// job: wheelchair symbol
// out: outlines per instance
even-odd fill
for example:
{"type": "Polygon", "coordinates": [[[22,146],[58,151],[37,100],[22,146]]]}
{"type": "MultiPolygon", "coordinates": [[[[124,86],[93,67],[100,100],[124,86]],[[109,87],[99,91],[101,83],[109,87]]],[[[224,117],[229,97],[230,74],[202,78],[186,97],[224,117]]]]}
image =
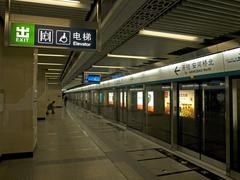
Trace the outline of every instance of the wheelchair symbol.
{"type": "Polygon", "coordinates": [[[60,36],[59,42],[64,43],[66,43],[68,40],[67,36],[66,38],[66,34],[65,31],[61,37],[60,36]]]}
{"type": "Polygon", "coordinates": [[[70,31],[57,30],[56,33],[56,37],[57,41],[56,44],[63,45],[70,45],[70,41],[71,33],[70,31]]]}

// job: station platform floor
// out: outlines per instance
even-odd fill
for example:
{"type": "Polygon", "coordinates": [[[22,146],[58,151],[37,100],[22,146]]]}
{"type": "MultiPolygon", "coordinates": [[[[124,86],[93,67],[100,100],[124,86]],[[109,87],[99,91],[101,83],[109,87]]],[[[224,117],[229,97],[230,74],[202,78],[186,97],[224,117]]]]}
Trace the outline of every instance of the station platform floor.
{"type": "Polygon", "coordinates": [[[46,120],[38,121],[38,141],[33,158],[10,160],[5,160],[0,163],[0,179],[3,180],[96,180],[142,180],[144,179],[149,180],[153,179],[160,180],[181,180],[179,179],[189,180],[226,179],[210,172],[172,154],[159,145],[137,134],[126,128],[122,127],[110,122],[99,116],[71,104],[67,108],[57,109],[54,115],[50,114],[46,120]]]}

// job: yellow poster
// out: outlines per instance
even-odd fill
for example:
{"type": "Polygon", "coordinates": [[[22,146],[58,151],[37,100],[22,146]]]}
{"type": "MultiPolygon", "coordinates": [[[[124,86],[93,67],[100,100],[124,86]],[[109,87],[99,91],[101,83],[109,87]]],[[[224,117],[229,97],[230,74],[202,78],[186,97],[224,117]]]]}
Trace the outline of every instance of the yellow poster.
{"type": "Polygon", "coordinates": [[[170,114],[170,91],[164,91],[164,111],[166,114],[170,114]]]}
{"type": "Polygon", "coordinates": [[[195,118],[195,91],[193,90],[180,90],[179,93],[179,114],[182,118],[183,117],[195,118]]]}

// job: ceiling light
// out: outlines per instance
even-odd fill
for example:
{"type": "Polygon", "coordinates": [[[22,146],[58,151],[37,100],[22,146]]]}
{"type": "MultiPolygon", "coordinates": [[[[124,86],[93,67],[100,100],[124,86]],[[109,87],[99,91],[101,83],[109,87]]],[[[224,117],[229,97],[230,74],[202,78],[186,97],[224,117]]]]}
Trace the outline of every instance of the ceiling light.
{"type": "Polygon", "coordinates": [[[121,58],[132,59],[139,59],[146,60],[150,60],[154,59],[154,57],[140,56],[127,55],[123,55],[111,54],[107,54],[107,57],[121,58]]]}
{"type": "Polygon", "coordinates": [[[44,77],[49,78],[59,78],[61,76],[57,75],[47,75],[44,77]]]}
{"type": "Polygon", "coordinates": [[[52,65],[59,66],[63,66],[65,64],[55,63],[36,63],[39,65],[52,65]]]}
{"type": "Polygon", "coordinates": [[[129,67],[117,66],[104,66],[92,65],[93,68],[102,68],[115,69],[124,69],[129,67]]]}
{"type": "Polygon", "coordinates": [[[53,83],[48,83],[48,85],[55,85],[60,83],[57,82],[51,82],[53,83]]]}
{"type": "Polygon", "coordinates": [[[44,74],[49,75],[58,75],[62,73],[55,73],[47,72],[44,74]]]}
{"type": "Polygon", "coordinates": [[[86,71],[83,73],[90,74],[112,74],[112,72],[96,72],[86,71]]]}
{"type": "Polygon", "coordinates": [[[53,78],[50,77],[47,79],[51,80],[55,80],[59,78],[53,78]]]}
{"type": "Polygon", "coordinates": [[[80,1],[78,0],[61,0],[65,2],[76,3],[80,3],[80,1]]]}
{"type": "Polygon", "coordinates": [[[67,57],[70,55],[60,54],[38,54],[38,56],[47,57],[67,57]]]}
{"type": "Polygon", "coordinates": [[[48,71],[62,71],[64,69],[48,69],[48,71]]]}
{"type": "Polygon", "coordinates": [[[62,6],[76,8],[85,9],[89,10],[90,9],[90,5],[92,4],[88,3],[84,3],[86,4],[80,3],[80,1],[74,0],[15,0],[17,1],[29,3],[45,4],[57,6],[62,6]]]}
{"type": "Polygon", "coordinates": [[[194,36],[179,34],[174,33],[162,32],[158,31],[144,30],[144,29],[139,31],[139,35],[143,35],[150,36],[160,37],[174,39],[182,40],[187,41],[202,41],[202,38],[196,37],[198,36],[194,36]]]}

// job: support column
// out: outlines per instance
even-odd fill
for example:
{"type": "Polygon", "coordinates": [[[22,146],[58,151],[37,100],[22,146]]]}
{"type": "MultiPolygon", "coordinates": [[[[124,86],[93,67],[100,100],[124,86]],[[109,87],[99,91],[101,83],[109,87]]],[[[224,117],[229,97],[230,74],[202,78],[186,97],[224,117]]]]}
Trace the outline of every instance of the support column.
{"type": "Polygon", "coordinates": [[[226,171],[227,175],[230,175],[231,166],[230,162],[231,164],[231,128],[232,110],[232,92],[231,94],[232,86],[232,82],[230,78],[229,77],[225,77],[225,100],[226,108],[225,106],[226,111],[225,113],[226,127],[225,132],[226,130],[226,171]]]}
{"type": "Polygon", "coordinates": [[[178,101],[179,97],[178,90],[178,84],[176,82],[172,82],[174,83],[171,83],[171,96],[170,100],[171,104],[171,147],[176,150],[177,149],[178,133],[178,120],[179,108],[178,101]]]}

